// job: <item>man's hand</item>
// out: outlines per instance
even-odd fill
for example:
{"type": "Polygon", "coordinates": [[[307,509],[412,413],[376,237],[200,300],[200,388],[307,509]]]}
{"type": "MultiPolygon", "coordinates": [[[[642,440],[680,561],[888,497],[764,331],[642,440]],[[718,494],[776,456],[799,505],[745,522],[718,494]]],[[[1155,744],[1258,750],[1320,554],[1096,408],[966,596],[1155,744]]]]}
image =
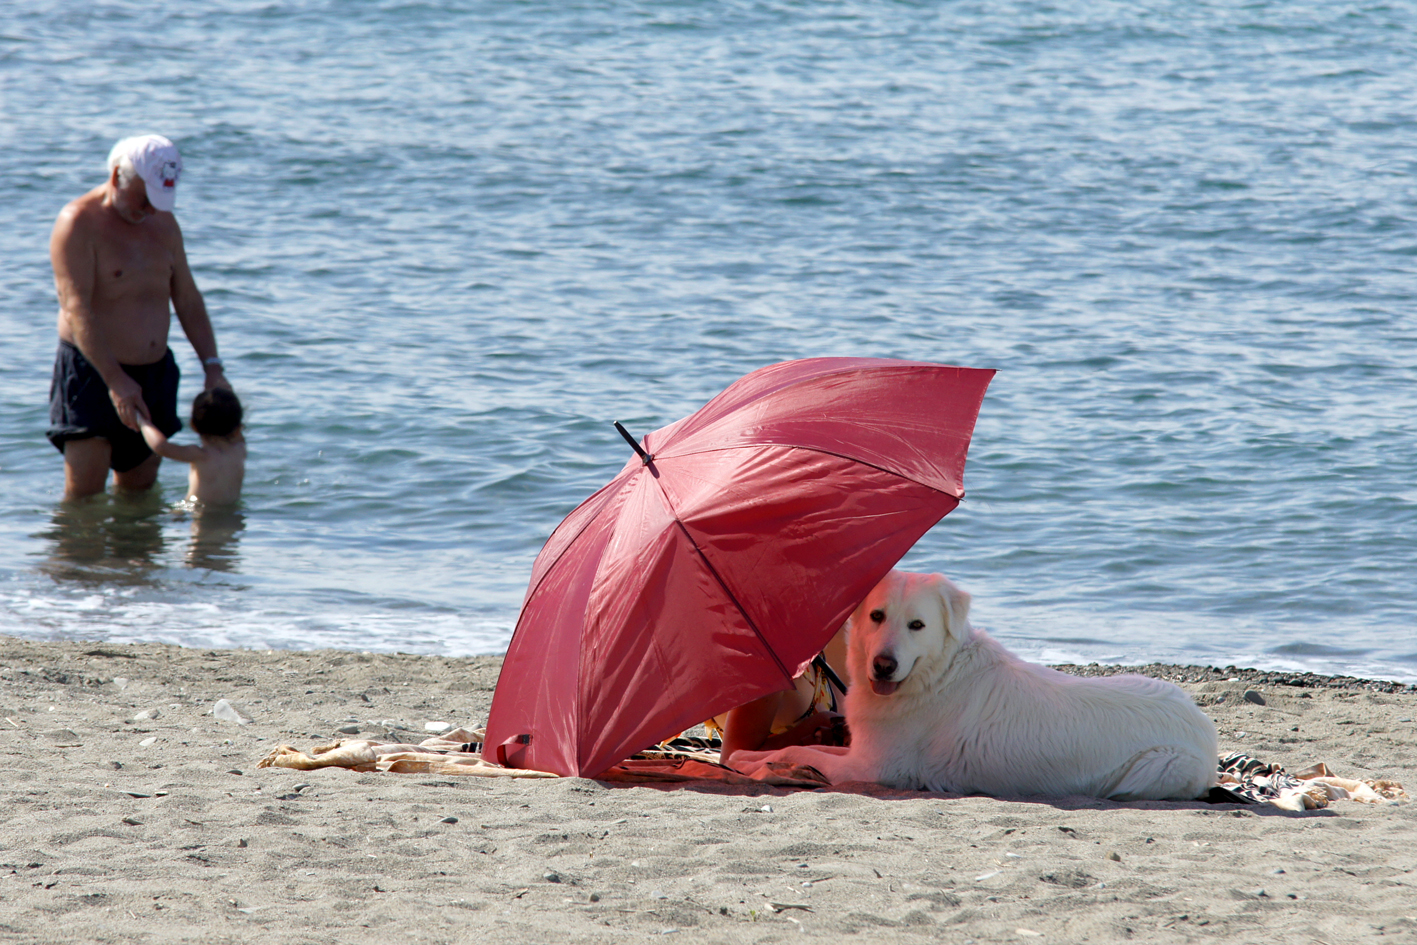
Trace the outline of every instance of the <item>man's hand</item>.
{"type": "Polygon", "coordinates": [[[204,366],[205,376],[204,390],[208,391],[218,387],[233,390],[232,386],[225,376],[221,365],[210,364],[204,366]]]}
{"type": "Polygon", "coordinates": [[[124,372],[109,388],[109,394],[121,423],[135,431],[140,430],[136,419],[139,414],[145,417],[151,416],[142,396],[141,385],[124,372]]]}

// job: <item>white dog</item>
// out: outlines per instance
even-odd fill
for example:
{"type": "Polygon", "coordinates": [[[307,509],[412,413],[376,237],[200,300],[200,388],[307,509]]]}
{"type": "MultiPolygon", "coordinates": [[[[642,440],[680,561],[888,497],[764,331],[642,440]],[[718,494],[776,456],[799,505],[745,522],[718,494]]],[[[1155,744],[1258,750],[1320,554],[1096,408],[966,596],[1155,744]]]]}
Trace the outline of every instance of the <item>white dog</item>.
{"type": "Polygon", "coordinates": [[[1216,782],[1218,749],[1215,726],[1183,690],[1169,682],[1133,675],[1083,679],[1022,661],[968,622],[970,596],[943,576],[891,572],[868,596],[849,619],[849,687],[845,709],[852,740],[849,748],[794,746],[770,752],[735,753],[733,765],[751,774],[773,760],[813,766],[832,782],[872,781],[899,788],[1003,796],[1094,796],[1119,800],[1199,798],[1216,782]]]}

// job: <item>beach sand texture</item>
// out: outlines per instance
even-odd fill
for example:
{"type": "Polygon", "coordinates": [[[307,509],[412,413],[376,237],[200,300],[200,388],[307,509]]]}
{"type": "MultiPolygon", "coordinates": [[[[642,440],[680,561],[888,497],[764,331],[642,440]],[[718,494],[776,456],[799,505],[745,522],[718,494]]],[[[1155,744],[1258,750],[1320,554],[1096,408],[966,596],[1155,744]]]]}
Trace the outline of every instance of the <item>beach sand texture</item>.
{"type": "MultiPolygon", "coordinates": [[[[674,788],[614,785],[579,779],[529,780],[255,768],[260,759],[282,742],[304,749],[353,734],[421,741],[427,723],[484,724],[501,661],[355,653],[190,650],[171,646],[29,641],[0,637],[0,793],[0,942],[620,942],[669,933],[697,942],[789,942],[822,937],[899,942],[1417,942],[1417,806],[1343,802],[1302,814],[1261,806],[958,797],[885,790],[792,791],[698,783],[674,788]],[[225,698],[250,724],[219,720],[210,710],[225,698]]],[[[1295,770],[1323,760],[1341,777],[1393,779],[1417,786],[1417,691],[1393,686],[1283,685],[1272,675],[1149,667],[1154,674],[1174,673],[1219,725],[1222,751],[1241,750],[1295,770]]]]}

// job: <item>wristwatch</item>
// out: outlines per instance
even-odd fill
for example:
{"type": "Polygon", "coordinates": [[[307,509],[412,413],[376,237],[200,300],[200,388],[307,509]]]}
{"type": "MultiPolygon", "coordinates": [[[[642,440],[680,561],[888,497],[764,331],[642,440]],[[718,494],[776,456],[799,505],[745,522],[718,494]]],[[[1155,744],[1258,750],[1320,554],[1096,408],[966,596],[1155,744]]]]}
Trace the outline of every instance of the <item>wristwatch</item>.
{"type": "Polygon", "coordinates": [[[223,367],[223,362],[220,357],[212,356],[214,357],[204,358],[203,363],[204,367],[215,366],[219,368],[223,367]]]}

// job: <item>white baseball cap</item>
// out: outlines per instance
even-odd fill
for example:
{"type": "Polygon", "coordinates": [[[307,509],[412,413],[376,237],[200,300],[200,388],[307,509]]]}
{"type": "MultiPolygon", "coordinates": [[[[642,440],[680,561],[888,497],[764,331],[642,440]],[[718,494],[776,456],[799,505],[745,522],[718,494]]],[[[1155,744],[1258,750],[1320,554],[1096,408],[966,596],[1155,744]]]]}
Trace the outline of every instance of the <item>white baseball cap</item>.
{"type": "Polygon", "coordinates": [[[175,207],[176,187],[182,171],[182,161],[178,150],[172,141],[160,135],[141,135],[120,140],[112,149],[108,158],[109,169],[118,166],[121,158],[127,157],[136,172],[145,182],[148,200],[156,209],[169,212],[175,207]]]}

